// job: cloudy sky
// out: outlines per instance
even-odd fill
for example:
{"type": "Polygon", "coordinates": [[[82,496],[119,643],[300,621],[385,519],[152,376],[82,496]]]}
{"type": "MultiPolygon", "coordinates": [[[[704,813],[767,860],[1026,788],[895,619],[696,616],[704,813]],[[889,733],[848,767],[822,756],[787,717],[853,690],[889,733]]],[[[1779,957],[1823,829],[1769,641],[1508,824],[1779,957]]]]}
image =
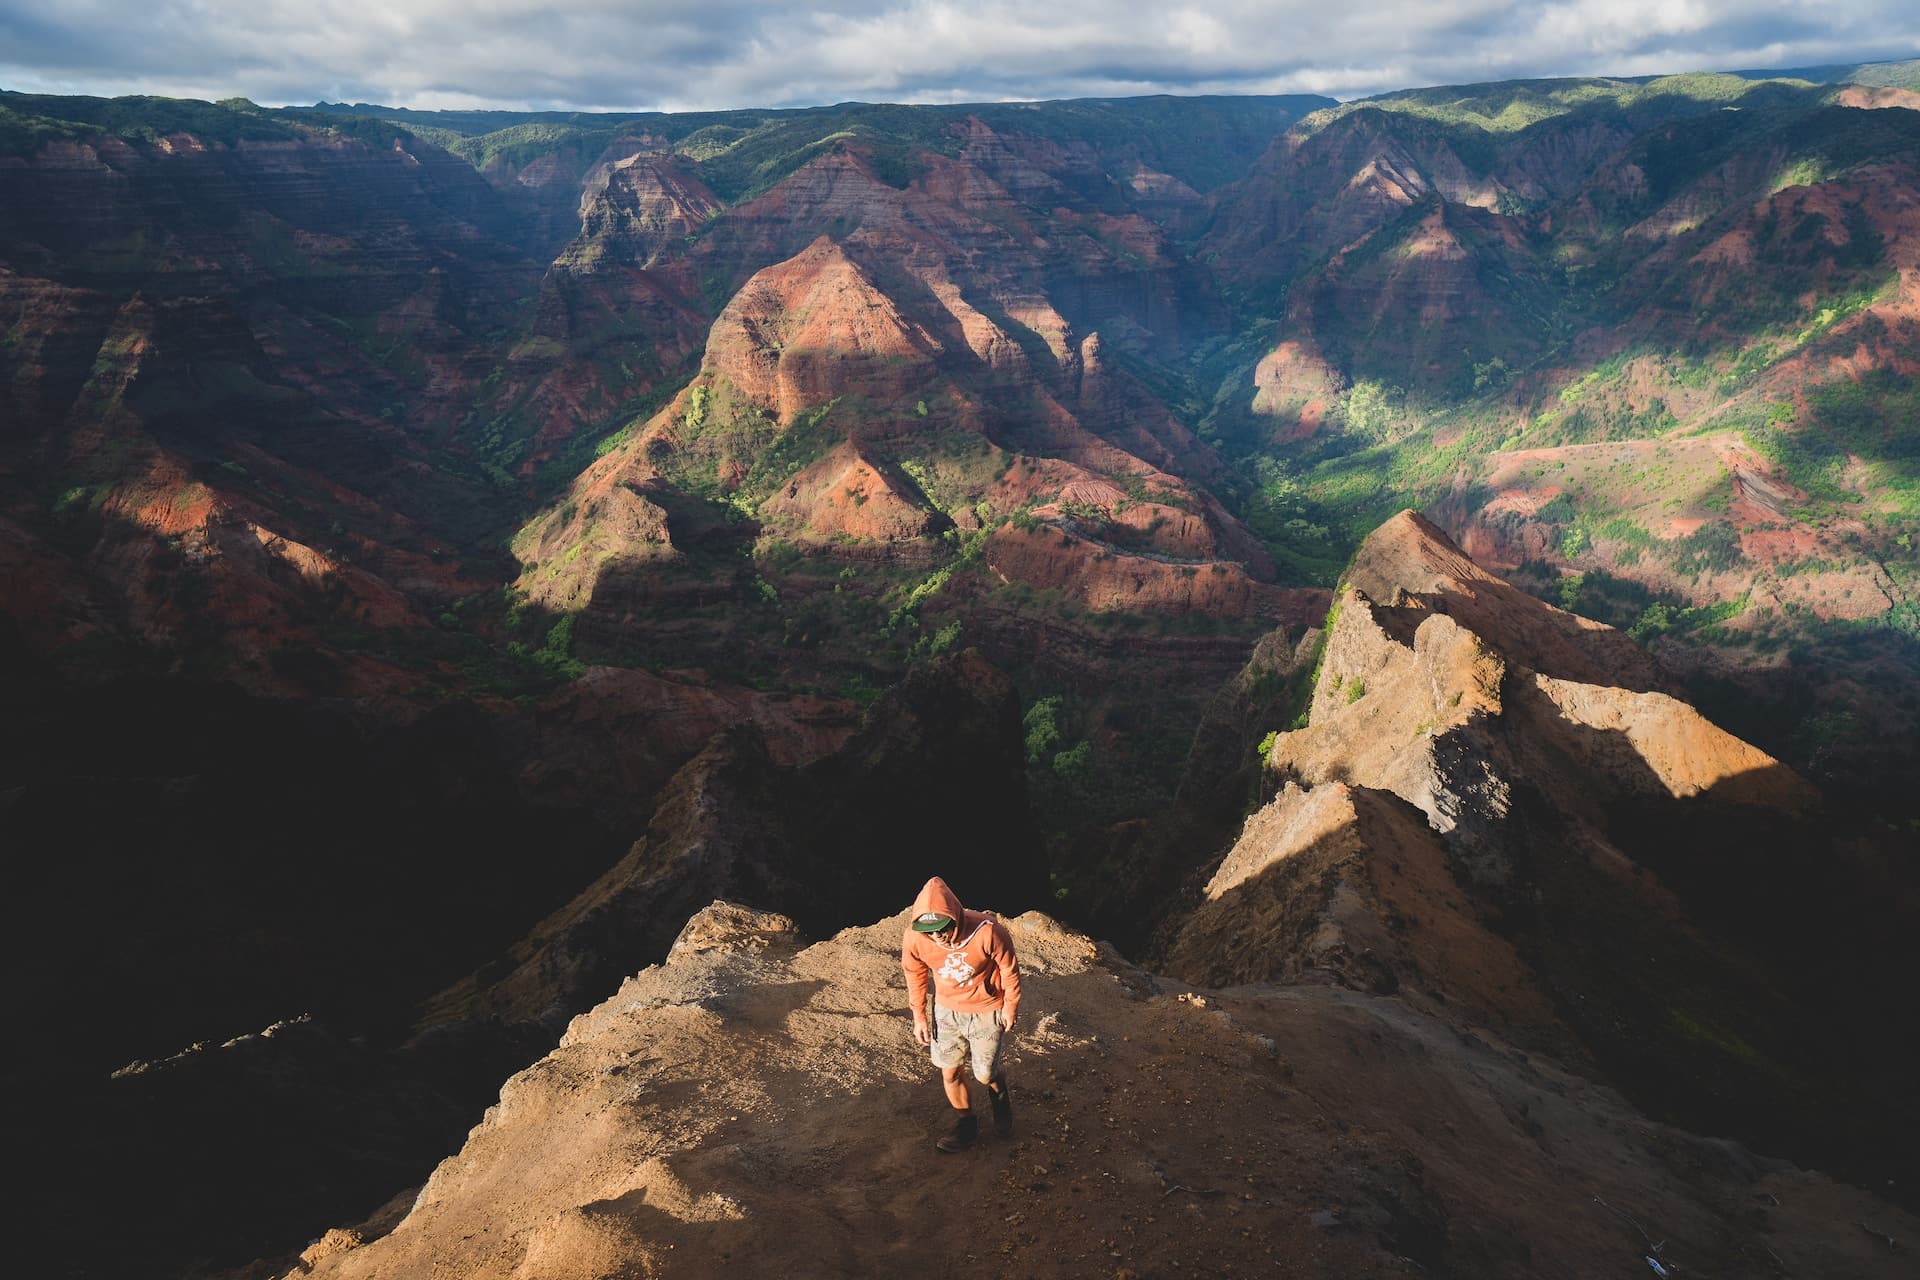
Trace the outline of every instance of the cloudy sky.
{"type": "Polygon", "coordinates": [[[23,91],[251,98],[266,105],[359,100],[399,106],[620,109],[803,105],[849,100],[938,102],[1158,93],[1316,92],[1346,98],[1402,87],[1521,77],[1794,66],[1920,56],[1920,6],[1909,0],[1422,0],[1220,0],[1216,3],[962,0],[847,0],[820,7],[769,0],[573,0],[557,10],[544,0],[0,0],[0,87],[23,91]]]}

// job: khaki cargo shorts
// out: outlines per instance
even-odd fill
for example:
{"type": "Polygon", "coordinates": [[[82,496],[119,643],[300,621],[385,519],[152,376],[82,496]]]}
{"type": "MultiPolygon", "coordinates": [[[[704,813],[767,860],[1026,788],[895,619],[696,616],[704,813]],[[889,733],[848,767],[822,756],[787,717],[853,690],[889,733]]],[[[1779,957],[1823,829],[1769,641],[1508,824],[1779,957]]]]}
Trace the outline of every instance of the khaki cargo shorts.
{"type": "Polygon", "coordinates": [[[979,1013],[960,1012],[940,1007],[935,1004],[931,1054],[933,1063],[944,1070],[957,1067],[970,1056],[973,1074],[978,1081],[985,1083],[997,1074],[1003,1034],[997,1009],[979,1013]]]}

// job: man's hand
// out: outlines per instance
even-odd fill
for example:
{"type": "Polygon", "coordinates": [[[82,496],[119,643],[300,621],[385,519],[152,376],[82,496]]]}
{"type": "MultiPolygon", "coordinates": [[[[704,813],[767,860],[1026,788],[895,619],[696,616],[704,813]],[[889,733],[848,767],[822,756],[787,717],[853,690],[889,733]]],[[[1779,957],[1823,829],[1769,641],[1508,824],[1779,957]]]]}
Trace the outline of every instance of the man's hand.
{"type": "Polygon", "coordinates": [[[915,1019],[913,1031],[914,1037],[918,1045],[922,1047],[929,1047],[931,1043],[931,1035],[928,1023],[922,1019],[915,1019]]]}
{"type": "Polygon", "coordinates": [[[998,1015],[1001,1028],[1003,1034],[1010,1032],[1014,1024],[1014,1015],[1003,1008],[998,1015]]]}

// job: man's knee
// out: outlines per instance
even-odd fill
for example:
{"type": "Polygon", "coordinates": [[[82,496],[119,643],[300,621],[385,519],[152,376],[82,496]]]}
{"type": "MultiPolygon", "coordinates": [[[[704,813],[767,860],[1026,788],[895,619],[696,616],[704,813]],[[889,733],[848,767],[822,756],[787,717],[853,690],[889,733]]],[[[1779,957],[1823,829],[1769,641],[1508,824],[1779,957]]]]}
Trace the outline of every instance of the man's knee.
{"type": "Polygon", "coordinates": [[[964,1068],[963,1064],[957,1064],[953,1066],[942,1068],[943,1079],[950,1084],[956,1084],[962,1081],[964,1068]]]}

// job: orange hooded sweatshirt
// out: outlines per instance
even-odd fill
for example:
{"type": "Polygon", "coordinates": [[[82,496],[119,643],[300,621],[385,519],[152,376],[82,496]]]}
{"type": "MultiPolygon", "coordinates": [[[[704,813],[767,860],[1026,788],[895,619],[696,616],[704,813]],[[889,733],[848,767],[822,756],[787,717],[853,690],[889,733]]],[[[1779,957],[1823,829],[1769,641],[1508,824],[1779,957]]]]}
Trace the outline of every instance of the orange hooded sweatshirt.
{"type": "Polygon", "coordinates": [[[929,879],[916,899],[902,940],[901,959],[908,987],[909,1006],[916,1023],[926,1017],[926,999],[930,979],[937,1005],[960,1012],[978,1013],[1001,1009],[1011,1022],[1021,997],[1021,979],[1010,933],[990,914],[966,910],[941,877],[929,879]],[[958,939],[948,946],[935,935],[913,931],[911,921],[928,912],[936,912],[959,921],[958,939]]]}

